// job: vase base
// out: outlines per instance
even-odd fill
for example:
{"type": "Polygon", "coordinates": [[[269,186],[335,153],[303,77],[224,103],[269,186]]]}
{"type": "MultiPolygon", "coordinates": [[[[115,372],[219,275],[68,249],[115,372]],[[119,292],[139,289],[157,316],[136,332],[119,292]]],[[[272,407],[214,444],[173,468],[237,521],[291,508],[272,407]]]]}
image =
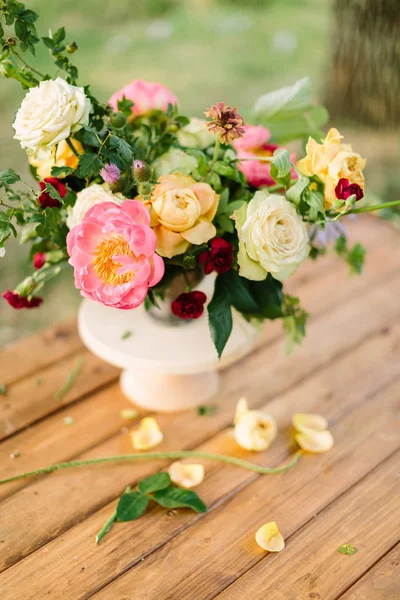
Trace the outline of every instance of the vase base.
{"type": "Polygon", "coordinates": [[[217,371],[210,371],[201,373],[187,374],[153,373],[142,369],[135,370],[131,369],[121,372],[120,383],[123,394],[133,403],[147,410],[162,412],[176,412],[192,408],[200,405],[209,403],[217,393],[219,388],[219,375],[217,371]]]}

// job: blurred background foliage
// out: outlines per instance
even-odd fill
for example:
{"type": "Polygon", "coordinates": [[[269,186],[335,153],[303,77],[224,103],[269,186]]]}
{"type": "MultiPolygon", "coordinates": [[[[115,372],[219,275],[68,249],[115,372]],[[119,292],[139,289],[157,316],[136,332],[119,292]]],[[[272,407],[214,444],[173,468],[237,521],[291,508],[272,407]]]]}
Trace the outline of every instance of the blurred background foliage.
{"type": "MultiPolygon", "coordinates": [[[[63,25],[67,31],[67,41],[77,41],[79,49],[73,61],[79,68],[81,84],[91,84],[93,94],[105,102],[111,93],[133,79],[141,78],[166,84],[179,97],[183,114],[201,116],[206,108],[218,100],[236,106],[245,115],[260,95],[308,75],[312,76],[314,100],[326,103],[334,116],[334,122],[352,143],[356,150],[368,158],[366,176],[370,199],[394,200],[400,197],[398,132],[394,125],[398,122],[400,37],[395,0],[235,0],[69,0],[30,0],[26,6],[39,13],[38,32],[43,36],[63,25]]],[[[46,291],[45,302],[39,310],[15,311],[4,302],[0,302],[0,344],[75,314],[80,299],[69,272],[46,291]]],[[[11,167],[29,178],[25,153],[13,139],[12,116],[25,94],[15,81],[0,79],[0,169],[11,167]]],[[[1,290],[12,288],[30,271],[25,248],[14,242],[8,245],[6,256],[0,260],[1,290]]],[[[40,48],[37,59],[38,68],[49,64],[45,49],[40,48]]]]}

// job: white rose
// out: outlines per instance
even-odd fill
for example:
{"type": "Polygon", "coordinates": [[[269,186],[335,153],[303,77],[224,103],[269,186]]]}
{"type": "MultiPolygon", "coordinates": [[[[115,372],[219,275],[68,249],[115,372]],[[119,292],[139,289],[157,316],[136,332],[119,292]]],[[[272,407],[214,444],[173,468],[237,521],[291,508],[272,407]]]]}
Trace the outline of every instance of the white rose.
{"type": "Polygon", "coordinates": [[[154,162],[153,167],[155,176],[158,180],[160,176],[169,174],[178,171],[185,175],[190,175],[197,166],[197,160],[192,156],[177,148],[171,147],[169,150],[154,162]]]}
{"type": "Polygon", "coordinates": [[[87,211],[93,206],[102,202],[112,202],[118,204],[122,202],[123,198],[115,195],[100,185],[96,184],[92,184],[92,185],[78,192],[75,204],[72,208],[68,206],[68,216],[66,221],[67,225],[70,230],[74,227],[80,224],[87,211]]]}
{"type": "Polygon", "coordinates": [[[91,105],[82,88],[71,85],[61,78],[54,80],[42,81],[39,86],[29,89],[17,113],[13,126],[15,130],[14,138],[19,140],[22,148],[33,150],[44,148],[50,149],[59,142],[69,137],[71,133],[80,129],[82,125],[88,125],[91,105]]]}
{"type": "Polygon", "coordinates": [[[304,259],[308,256],[310,248],[306,226],[294,206],[283,196],[273,194],[269,195],[268,191],[264,190],[256,193],[248,205],[244,204],[234,215],[239,239],[239,246],[238,261],[240,269],[240,275],[251,280],[264,280],[269,272],[276,279],[282,281],[288,279],[296,270],[304,259]]]}
{"type": "Polygon", "coordinates": [[[179,131],[177,135],[179,144],[185,147],[204,149],[212,145],[215,140],[214,136],[210,133],[206,125],[206,121],[198,118],[192,118],[189,123],[179,131]]]}

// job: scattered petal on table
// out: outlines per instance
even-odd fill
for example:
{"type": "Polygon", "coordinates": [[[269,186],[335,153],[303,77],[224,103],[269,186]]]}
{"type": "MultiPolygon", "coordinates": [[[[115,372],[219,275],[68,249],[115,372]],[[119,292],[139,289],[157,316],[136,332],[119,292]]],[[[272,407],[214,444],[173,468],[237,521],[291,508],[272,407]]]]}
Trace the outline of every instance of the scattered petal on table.
{"type": "Polygon", "coordinates": [[[136,450],[147,450],[153,448],[161,443],[164,437],[155,418],[147,417],[141,420],[139,429],[135,430],[131,433],[131,438],[133,446],[136,450]]]}
{"type": "Polygon", "coordinates": [[[285,542],[282,536],[276,523],[277,522],[272,521],[265,524],[257,530],[255,537],[257,544],[264,549],[270,552],[279,552],[285,548],[285,542]]]}
{"type": "Polygon", "coordinates": [[[247,398],[243,397],[241,397],[238,402],[236,408],[234,420],[234,424],[236,425],[241,418],[249,411],[247,398]]]}
{"type": "Polygon", "coordinates": [[[204,478],[204,466],[201,464],[187,464],[180,462],[175,462],[169,466],[168,471],[172,481],[179,486],[186,488],[191,488],[200,484],[204,478]]]}
{"type": "Polygon", "coordinates": [[[306,433],[310,430],[315,431],[325,431],[328,427],[328,422],[324,417],[317,414],[309,413],[296,413],[293,417],[292,422],[294,427],[297,431],[306,433]]]}
{"type": "Polygon", "coordinates": [[[234,430],[235,441],[244,449],[252,451],[262,451],[268,448],[277,435],[277,426],[273,417],[260,411],[254,411],[250,410],[241,417],[236,424],[234,430]]]}
{"type": "Polygon", "coordinates": [[[300,447],[305,450],[309,452],[316,453],[322,453],[327,451],[331,449],[334,443],[333,435],[328,431],[309,431],[305,433],[300,433],[296,434],[295,438],[300,447]]]}

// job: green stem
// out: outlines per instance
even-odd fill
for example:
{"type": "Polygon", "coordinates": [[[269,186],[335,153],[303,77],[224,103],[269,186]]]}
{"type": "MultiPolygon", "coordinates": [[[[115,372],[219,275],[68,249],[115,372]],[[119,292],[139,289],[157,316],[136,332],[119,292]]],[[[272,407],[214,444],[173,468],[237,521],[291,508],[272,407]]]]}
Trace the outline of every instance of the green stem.
{"type": "Polygon", "coordinates": [[[174,459],[191,458],[197,458],[222,462],[240,467],[255,472],[262,474],[278,474],[289,470],[297,464],[302,454],[301,450],[296,452],[289,462],[279,467],[264,467],[235,457],[198,451],[177,451],[146,453],[137,453],[98,458],[64,462],[55,464],[29,472],[24,473],[0,480],[0,485],[34,476],[45,474],[64,469],[97,464],[127,461],[146,460],[174,459]]]}
{"type": "Polygon", "coordinates": [[[363,207],[350,210],[345,214],[355,214],[374,211],[392,207],[400,205],[400,200],[395,200],[397,201],[393,201],[384,203],[378,205],[368,206],[363,207]]]}
{"type": "Polygon", "coordinates": [[[80,158],[80,155],[75,148],[72,143],[70,139],[71,138],[66,138],[66,142],[71,150],[78,159],[80,158]]]}
{"type": "Polygon", "coordinates": [[[12,49],[13,54],[30,70],[35,73],[42,78],[46,77],[45,76],[45,75],[40,72],[36,69],[32,67],[21,57],[17,51],[13,50],[12,49]]]}
{"type": "Polygon", "coordinates": [[[239,162],[248,161],[266,162],[270,162],[272,161],[274,157],[272,156],[268,156],[264,157],[260,156],[256,156],[252,157],[240,157],[239,162]]]}
{"type": "Polygon", "coordinates": [[[217,161],[219,153],[220,147],[220,135],[218,134],[217,133],[215,145],[214,152],[209,168],[209,171],[212,171],[213,166],[216,161],[217,161]]]}
{"type": "MultiPolygon", "coordinates": [[[[95,540],[97,545],[101,540],[110,530],[113,524],[117,517],[117,513],[115,510],[114,512],[107,520],[97,534],[95,540]]],[[[129,493],[131,490],[130,486],[126,486],[125,493],[129,493]]]]}

